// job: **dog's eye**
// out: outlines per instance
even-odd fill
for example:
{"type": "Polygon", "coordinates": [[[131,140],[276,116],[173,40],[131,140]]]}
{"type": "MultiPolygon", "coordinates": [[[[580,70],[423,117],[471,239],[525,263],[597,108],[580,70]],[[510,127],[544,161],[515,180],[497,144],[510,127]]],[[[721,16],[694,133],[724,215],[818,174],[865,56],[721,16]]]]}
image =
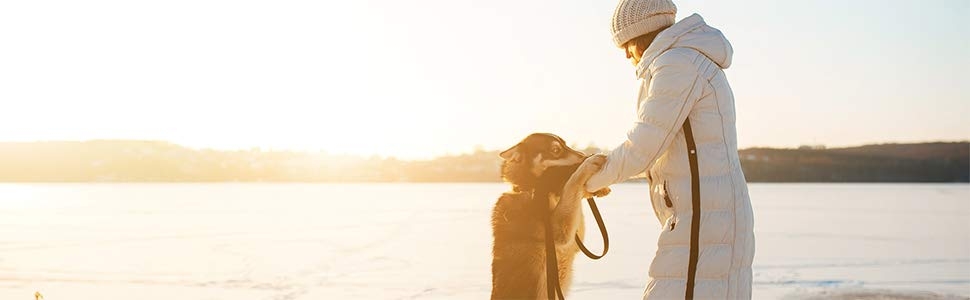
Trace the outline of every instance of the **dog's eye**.
{"type": "Polygon", "coordinates": [[[554,154],[558,155],[562,150],[559,148],[553,148],[551,152],[554,154]]]}

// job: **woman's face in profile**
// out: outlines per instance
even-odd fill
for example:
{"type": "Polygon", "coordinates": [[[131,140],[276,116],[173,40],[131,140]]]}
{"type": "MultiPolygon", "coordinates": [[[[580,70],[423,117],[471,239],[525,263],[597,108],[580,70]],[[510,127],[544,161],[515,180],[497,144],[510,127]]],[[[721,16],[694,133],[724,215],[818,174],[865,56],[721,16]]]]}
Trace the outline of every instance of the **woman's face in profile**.
{"type": "Polygon", "coordinates": [[[637,66],[642,57],[644,49],[640,49],[635,42],[629,42],[625,45],[624,49],[627,59],[629,59],[634,66],[637,66]]]}

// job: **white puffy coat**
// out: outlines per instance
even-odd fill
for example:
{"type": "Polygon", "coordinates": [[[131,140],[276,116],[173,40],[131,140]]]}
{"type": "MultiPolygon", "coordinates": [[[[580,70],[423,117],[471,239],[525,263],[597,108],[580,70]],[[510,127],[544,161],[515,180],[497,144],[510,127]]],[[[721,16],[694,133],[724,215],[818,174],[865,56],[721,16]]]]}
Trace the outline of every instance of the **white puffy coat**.
{"type": "Polygon", "coordinates": [[[738,154],[733,93],[722,70],[730,66],[733,49],[721,32],[707,25],[696,13],[661,32],[645,52],[637,68],[640,85],[638,100],[638,122],[628,133],[628,140],[608,154],[608,161],[603,169],[588,181],[587,190],[594,191],[648,170],[651,203],[664,229],[659,238],[658,249],[649,269],[650,278],[644,293],[644,299],[684,299],[686,295],[691,239],[697,238],[694,299],[749,299],[751,295],[752,272],[751,267],[754,253],[753,214],[738,154]],[[699,236],[692,237],[692,186],[686,139],[681,125],[689,118],[697,150],[700,198],[699,236]]]}

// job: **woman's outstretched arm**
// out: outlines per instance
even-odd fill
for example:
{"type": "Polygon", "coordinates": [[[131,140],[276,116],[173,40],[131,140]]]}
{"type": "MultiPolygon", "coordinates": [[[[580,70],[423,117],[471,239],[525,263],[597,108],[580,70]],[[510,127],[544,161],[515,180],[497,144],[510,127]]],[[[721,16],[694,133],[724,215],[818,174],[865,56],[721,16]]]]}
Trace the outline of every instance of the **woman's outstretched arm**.
{"type": "Polygon", "coordinates": [[[652,80],[641,79],[638,110],[638,120],[627,134],[627,140],[607,154],[608,158],[604,168],[590,178],[586,186],[587,191],[595,191],[615,183],[623,181],[648,169],[669,144],[688,116],[694,104],[704,91],[708,80],[699,77],[697,66],[692,62],[702,54],[695,50],[686,48],[674,48],[658,56],[651,67],[652,80]]]}

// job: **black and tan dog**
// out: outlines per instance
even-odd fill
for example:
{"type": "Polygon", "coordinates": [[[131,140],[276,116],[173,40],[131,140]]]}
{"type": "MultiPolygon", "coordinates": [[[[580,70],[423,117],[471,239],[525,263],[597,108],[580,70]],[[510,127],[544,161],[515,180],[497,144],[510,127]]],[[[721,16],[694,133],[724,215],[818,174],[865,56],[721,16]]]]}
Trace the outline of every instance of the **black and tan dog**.
{"type": "MultiPolygon", "coordinates": [[[[585,190],[584,184],[590,176],[599,170],[607,159],[601,154],[589,158],[583,153],[569,148],[563,140],[555,135],[535,132],[516,145],[500,154],[503,159],[502,178],[513,186],[513,191],[502,194],[495,205],[492,216],[493,235],[492,288],[491,299],[547,299],[545,231],[544,223],[545,217],[551,218],[559,273],[559,282],[563,291],[567,291],[571,280],[573,260],[579,249],[573,236],[583,237],[584,227],[580,200],[590,195],[585,190]]],[[[609,188],[595,192],[595,196],[604,196],[609,193],[609,188]]]]}

